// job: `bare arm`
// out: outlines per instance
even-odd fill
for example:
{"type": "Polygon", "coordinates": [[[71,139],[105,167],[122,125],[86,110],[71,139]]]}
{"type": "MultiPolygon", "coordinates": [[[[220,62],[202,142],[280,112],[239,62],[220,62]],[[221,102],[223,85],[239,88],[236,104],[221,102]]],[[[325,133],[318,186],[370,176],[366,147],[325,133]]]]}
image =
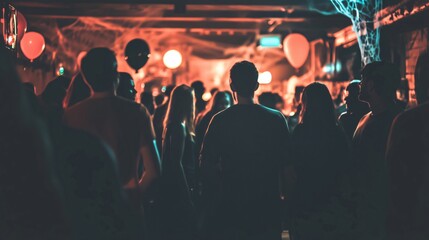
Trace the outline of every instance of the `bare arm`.
{"type": "Polygon", "coordinates": [[[143,145],[140,149],[140,153],[143,159],[144,172],[143,173],[142,177],[139,182],[140,187],[142,188],[143,192],[147,190],[148,188],[153,182],[155,180],[161,175],[160,160],[159,154],[157,149],[156,146],[156,140],[152,140],[149,144],[145,145],[143,145]]]}

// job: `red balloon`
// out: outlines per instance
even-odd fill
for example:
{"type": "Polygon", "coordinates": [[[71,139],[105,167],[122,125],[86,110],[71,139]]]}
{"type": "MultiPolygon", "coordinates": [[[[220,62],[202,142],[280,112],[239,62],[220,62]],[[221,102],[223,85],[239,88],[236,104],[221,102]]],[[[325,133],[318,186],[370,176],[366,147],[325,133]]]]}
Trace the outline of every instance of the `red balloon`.
{"type": "Polygon", "coordinates": [[[20,43],[20,46],[23,53],[26,57],[32,61],[41,55],[45,48],[45,42],[44,38],[40,33],[34,32],[28,32],[26,33],[25,33],[20,43]]]}
{"type": "Polygon", "coordinates": [[[20,12],[19,11],[17,16],[18,32],[18,37],[19,41],[23,37],[25,32],[27,31],[27,23],[26,19],[22,13],[20,12]]]}
{"type": "Polygon", "coordinates": [[[307,59],[310,48],[308,40],[302,34],[294,33],[286,36],[283,42],[283,49],[285,53],[286,57],[291,65],[295,68],[297,69],[301,67],[305,62],[307,59]]]}

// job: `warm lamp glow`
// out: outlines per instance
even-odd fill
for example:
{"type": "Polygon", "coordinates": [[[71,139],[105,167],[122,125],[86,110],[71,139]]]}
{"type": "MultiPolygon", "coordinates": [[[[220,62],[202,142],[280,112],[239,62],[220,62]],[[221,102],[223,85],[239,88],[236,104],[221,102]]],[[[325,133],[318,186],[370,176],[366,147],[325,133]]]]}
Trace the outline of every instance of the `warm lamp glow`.
{"type": "Polygon", "coordinates": [[[180,52],[176,50],[170,50],[166,52],[163,57],[163,62],[166,67],[170,69],[175,69],[179,67],[181,65],[182,61],[182,56],[180,52]]]}
{"type": "Polygon", "coordinates": [[[269,71],[265,71],[265,72],[259,74],[258,81],[261,84],[268,84],[270,83],[272,79],[272,75],[269,71]]]}
{"type": "Polygon", "coordinates": [[[210,92],[206,92],[202,95],[202,99],[207,102],[208,101],[211,99],[212,95],[210,92]]]}

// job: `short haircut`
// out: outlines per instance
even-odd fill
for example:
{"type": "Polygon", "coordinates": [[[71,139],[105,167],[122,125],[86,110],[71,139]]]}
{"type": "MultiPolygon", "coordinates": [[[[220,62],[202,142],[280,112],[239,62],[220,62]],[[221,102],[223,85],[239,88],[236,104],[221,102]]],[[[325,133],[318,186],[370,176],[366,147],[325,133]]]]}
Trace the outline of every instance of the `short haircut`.
{"type": "Polygon", "coordinates": [[[92,48],[81,61],[81,71],[83,75],[85,80],[94,92],[98,92],[109,91],[113,89],[118,80],[117,65],[116,57],[114,52],[107,48],[92,48]]]}
{"type": "Polygon", "coordinates": [[[235,91],[240,95],[244,97],[249,97],[253,96],[255,90],[258,83],[258,78],[259,74],[254,64],[248,61],[242,61],[234,64],[230,71],[230,75],[231,81],[235,91]]]}
{"type": "Polygon", "coordinates": [[[388,98],[395,98],[395,93],[398,88],[400,84],[401,78],[400,74],[399,69],[390,63],[377,61],[368,64],[363,68],[361,73],[362,75],[362,79],[366,79],[373,82],[376,93],[381,96],[388,98]]]}

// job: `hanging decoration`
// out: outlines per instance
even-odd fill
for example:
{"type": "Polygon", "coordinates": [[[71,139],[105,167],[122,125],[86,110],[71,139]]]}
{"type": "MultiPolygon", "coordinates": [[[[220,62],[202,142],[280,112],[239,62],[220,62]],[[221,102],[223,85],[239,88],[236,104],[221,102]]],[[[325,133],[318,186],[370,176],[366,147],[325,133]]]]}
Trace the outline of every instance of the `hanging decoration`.
{"type": "Polygon", "coordinates": [[[20,43],[20,46],[22,51],[25,56],[26,57],[32,62],[38,57],[42,54],[45,48],[45,42],[44,38],[40,33],[36,32],[28,32],[26,33],[25,33],[20,43]]]}
{"type": "Polygon", "coordinates": [[[308,57],[310,46],[308,41],[304,35],[296,33],[293,33],[286,36],[283,42],[283,49],[286,56],[289,62],[295,69],[299,69],[306,61],[308,57]]]}
{"type": "Polygon", "coordinates": [[[143,67],[148,61],[150,56],[150,49],[148,44],[145,40],[141,39],[133,39],[126,45],[125,52],[125,59],[129,66],[135,70],[137,74],[139,70],[139,69],[143,67]]]}
{"type": "Polygon", "coordinates": [[[382,0],[330,0],[338,12],[350,18],[352,22],[353,30],[356,34],[361,53],[362,61],[365,65],[374,61],[380,61],[380,29],[374,25],[376,15],[382,8],[382,0]]]}
{"type": "Polygon", "coordinates": [[[24,15],[20,12],[19,11],[17,15],[18,35],[18,40],[20,40],[22,39],[24,35],[27,30],[27,21],[24,15]]]}

